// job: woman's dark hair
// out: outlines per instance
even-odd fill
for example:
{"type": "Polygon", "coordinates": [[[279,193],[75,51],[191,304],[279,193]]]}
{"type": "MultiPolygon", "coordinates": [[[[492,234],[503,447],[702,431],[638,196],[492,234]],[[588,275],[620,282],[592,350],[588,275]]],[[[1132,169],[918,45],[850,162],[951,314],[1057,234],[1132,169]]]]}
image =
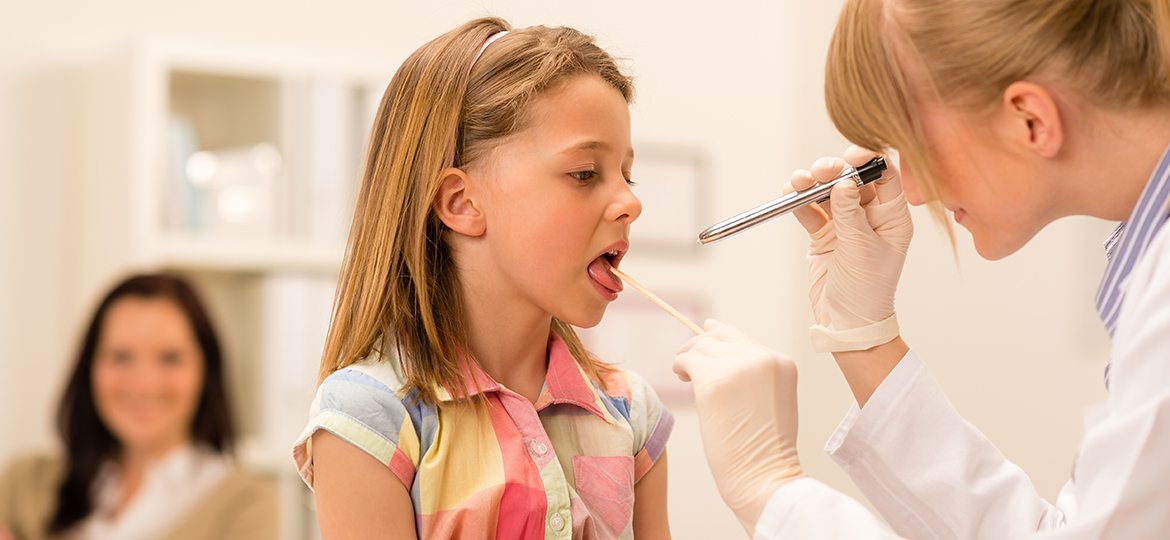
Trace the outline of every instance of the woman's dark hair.
{"type": "Polygon", "coordinates": [[[224,367],[219,342],[203,304],[191,286],[181,277],[163,274],[143,274],[129,277],[114,286],[99,303],[84,333],[72,372],[59,404],[57,415],[58,430],[67,453],[66,472],[58,491],[57,508],[49,527],[51,533],[62,533],[93,512],[92,485],[103,463],[119,453],[121,445],[98,415],[91,381],[95,355],[106,313],[115,302],[127,298],[171,300],[184,312],[194,333],[204,360],[204,381],[199,402],[191,428],[192,439],[223,453],[230,451],[235,437],[226,391],[224,367]]]}

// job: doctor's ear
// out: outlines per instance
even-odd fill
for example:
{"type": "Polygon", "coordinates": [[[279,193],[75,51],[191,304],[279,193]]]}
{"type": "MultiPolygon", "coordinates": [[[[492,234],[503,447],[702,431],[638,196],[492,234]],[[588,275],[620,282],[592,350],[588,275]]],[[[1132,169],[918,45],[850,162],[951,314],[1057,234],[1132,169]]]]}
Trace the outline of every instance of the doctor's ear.
{"type": "Polygon", "coordinates": [[[484,216],[469,190],[469,175],[461,169],[452,167],[443,171],[439,189],[433,207],[440,220],[452,231],[468,236],[476,237],[483,235],[486,230],[486,223],[484,216]]]}
{"type": "Polygon", "coordinates": [[[1017,81],[1004,90],[1002,106],[1007,117],[1006,134],[1011,142],[1022,144],[1026,148],[1045,158],[1051,158],[1057,155],[1063,144],[1063,125],[1059,107],[1052,95],[1043,85],[1025,81],[1017,81]]]}

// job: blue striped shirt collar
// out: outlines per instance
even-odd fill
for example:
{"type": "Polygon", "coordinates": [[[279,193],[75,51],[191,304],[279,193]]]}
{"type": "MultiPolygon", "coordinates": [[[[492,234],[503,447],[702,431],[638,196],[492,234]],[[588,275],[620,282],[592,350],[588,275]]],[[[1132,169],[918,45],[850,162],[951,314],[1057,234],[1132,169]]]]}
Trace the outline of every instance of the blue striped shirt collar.
{"type": "Polygon", "coordinates": [[[1124,296],[1122,285],[1151,242],[1170,216],[1170,147],[1165,152],[1150,178],[1128,220],[1120,224],[1104,243],[1108,260],[1106,270],[1095,299],[1097,310],[1110,336],[1113,336],[1124,296]]]}

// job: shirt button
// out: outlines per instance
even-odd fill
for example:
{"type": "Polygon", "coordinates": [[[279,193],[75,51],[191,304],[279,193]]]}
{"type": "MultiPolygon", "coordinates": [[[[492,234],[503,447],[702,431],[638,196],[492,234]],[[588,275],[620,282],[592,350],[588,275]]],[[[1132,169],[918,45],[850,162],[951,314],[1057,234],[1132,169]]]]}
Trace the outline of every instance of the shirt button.
{"type": "Polygon", "coordinates": [[[548,451],[548,448],[546,444],[534,438],[530,443],[530,451],[538,457],[542,457],[546,455],[548,451]]]}
{"type": "Polygon", "coordinates": [[[561,531],[565,525],[565,520],[558,511],[552,515],[549,521],[550,527],[555,531],[561,531]]]}

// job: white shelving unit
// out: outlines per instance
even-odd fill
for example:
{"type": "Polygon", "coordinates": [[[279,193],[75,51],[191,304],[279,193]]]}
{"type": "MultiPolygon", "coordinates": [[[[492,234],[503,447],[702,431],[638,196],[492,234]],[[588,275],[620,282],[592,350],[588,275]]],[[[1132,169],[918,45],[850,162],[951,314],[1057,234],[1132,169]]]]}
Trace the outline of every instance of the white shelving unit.
{"type": "Polygon", "coordinates": [[[326,270],[338,264],[370,123],[389,70],[352,65],[338,60],[285,51],[239,49],[169,41],[146,43],[93,69],[86,85],[87,181],[82,184],[82,218],[93,253],[84,259],[98,270],[120,268],[126,263],[183,267],[192,264],[230,271],[326,270]],[[109,240],[120,239],[116,248],[109,240]]]}
{"type": "Polygon", "coordinates": [[[81,289],[92,297],[126,271],[164,269],[190,276],[206,297],[227,351],[233,399],[242,437],[240,455],[247,465],[278,480],[282,501],[281,538],[310,538],[315,534],[309,497],[291,463],[291,442],[303,424],[316,382],[317,368],[373,114],[393,67],[360,65],[348,60],[290,51],[159,40],[139,44],[91,67],[79,87],[87,104],[78,124],[85,140],[75,219],[83,248],[76,271],[81,289]]]}

